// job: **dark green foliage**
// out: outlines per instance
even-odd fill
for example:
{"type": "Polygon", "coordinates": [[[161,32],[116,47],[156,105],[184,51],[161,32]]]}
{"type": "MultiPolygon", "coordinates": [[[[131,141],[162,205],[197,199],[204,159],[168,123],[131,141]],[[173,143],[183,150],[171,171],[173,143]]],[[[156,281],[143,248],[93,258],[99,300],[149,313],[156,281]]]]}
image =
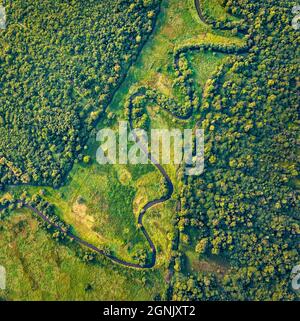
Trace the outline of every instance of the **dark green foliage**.
{"type": "MultiPolygon", "coordinates": [[[[290,275],[293,266],[299,263],[299,242],[300,238],[299,211],[299,198],[295,186],[298,175],[297,152],[296,138],[299,133],[297,114],[299,103],[297,95],[297,78],[298,68],[296,62],[297,52],[299,45],[299,33],[291,28],[293,1],[271,1],[229,0],[230,6],[238,8],[238,13],[242,15],[249,24],[250,42],[251,47],[248,54],[242,57],[236,56],[232,62],[218,71],[207,89],[201,112],[206,136],[206,172],[199,178],[187,178],[182,203],[184,207],[185,225],[199,230],[199,241],[205,240],[207,253],[226,257],[233,266],[220,287],[226,292],[226,299],[248,300],[287,300],[296,298],[296,294],[291,290],[290,275]]],[[[174,297],[188,299],[215,298],[204,294],[207,290],[197,283],[193,292],[185,279],[185,286],[175,286],[174,297]]],[[[181,278],[179,273],[176,278],[181,278]]],[[[224,298],[223,293],[219,298],[224,298]]]]}
{"type": "MultiPolygon", "coordinates": [[[[219,21],[214,18],[207,13],[203,4],[201,4],[201,0],[195,0],[195,2],[198,12],[200,12],[201,17],[206,23],[211,25],[213,28],[217,29],[230,30],[234,30],[243,32],[247,30],[248,29],[247,24],[242,18],[238,21],[232,21],[228,18],[226,18],[222,21],[219,21]]],[[[225,9],[231,14],[236,14],[236,10],[232,9],[232,5],[229,1],[223,0],[223,4],[225,5],[225,9]]]]}
{"type": "Polygon", "coordinates": [[[71,227],[63,221],[56,215],[54,206],[43,200],[43,198],[39,195],[33,195],[31,199],[25,202],[25,204],[30,206],[38,211],[43,214],[45,218],[41,219],[42,218],[35,213],[42,225],[52,236],[55,240],[61,241],[67,238],[69,239],[68,234],[71,230],[71,227]]]}
{"type": "Polygon", "coordinates": [[[135,59],[142,45],[152,30],[152,26],[159,6],[159,1],[155,0],[148,1],[136,0],[111,0],[101,1],[93,0],[25,1],[17,0],[8,8],[7,29],[0,33],[0,185],[19,184],[52,185],[56,187],[60,185],[64,176],[69,172],[75,159],[79,157],[92,125],[101,115],[124,76],[129,66],[135,59]]]}
{"type": "Polygon", "coordinates": [[[174,290],[173,299],[176,301],[216,301],[225,300],[226,296],[224,292],[220,287],[220,283],[214,275],[215,274],[209,273],[210,274],[199,273],[198,277],[190,276],[185,278],[183,275],[179,275],[174,283],[174,290]]]}

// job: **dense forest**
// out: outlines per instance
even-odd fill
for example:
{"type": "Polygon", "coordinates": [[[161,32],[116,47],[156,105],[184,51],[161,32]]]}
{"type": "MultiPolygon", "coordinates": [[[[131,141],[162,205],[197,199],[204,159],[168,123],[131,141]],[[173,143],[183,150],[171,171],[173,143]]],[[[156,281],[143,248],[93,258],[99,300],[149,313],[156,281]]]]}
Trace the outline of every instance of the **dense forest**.
{"type": "Polygon", "coordinates": [[[300,248],[299,197],[297,191],[299,184],[299,164],[297,160],[297,137],[299,133],[299,121],[298,117],[299,97],[297,93],[299,82],[299,69],[297,63],[299,52],[299,33],[291,27],[293,1],[275,1],[228,0],[223,2],[228,12],[242,17],[249,27],[249,54],[235,57],[230,65],[220,68],[207,84],[201,110],[202,123],[206,134],[205,150],[206,168],[204,174],[197,178],[185,178],[185,185],[181,199],[183,207],[179,223],[181,238],[187,244],[191,242],[190,235],[197,235],[195,250],[201,258],[209,256],[219,256],[230,263],[231,268],[224,277],[219,278],[213,273],[201,273],[191,276],[184,275],[184,267],[185,256],[183,252],[177,252],[175,268],[176,272],[171,297],[176,300],[280,300],[296,299],[296,293],[291,289],[290,274],[293,267],[299,263],[300,248]]]}
{"type": "Polygon", "coordinates": [[[0,186],[22,184],[59,186],[75,161],[83,159],[86,140],[94,122],[101,116],[112,96],[152,30],[154,20],[159,8],[159,0],[112,0],[102,1],[96,0],[76,1],[68,0],[52,1],[18,0],[12,2],[12,7],[7,4],[7,29],[0,32],[0,176],[0,186]]]}

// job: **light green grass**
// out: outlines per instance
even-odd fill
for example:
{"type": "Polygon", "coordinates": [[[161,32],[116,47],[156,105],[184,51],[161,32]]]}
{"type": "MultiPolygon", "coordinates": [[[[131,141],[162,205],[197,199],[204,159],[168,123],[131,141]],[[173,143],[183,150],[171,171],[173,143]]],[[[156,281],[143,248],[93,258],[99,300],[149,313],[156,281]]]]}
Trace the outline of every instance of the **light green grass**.
{"type": "Polygon", "coordinates": [[[211,17],[215,20],[220,21],[224,21],[227,19],[231,21],[238,21],[238,18],[231,15],[227,13],[223,7],[222,8],[221,1],[219,0],[200,0],[203,10],[207,15],[211,17]]]}
{"type": "Polygon", "coordinates": [[[200,53],[190,53],[189,56],[189,60],[191,64],[195,79],[197,88],[199,91],[203,91],[202,90],[205,85],[207,81],[207,80],[216,69],[216,67],[221,66],[224,62],[226,58],[229,56],[221,53],[212,53],[202,52],[200,53]]]}
{"type": "Polygon", "coordinates": [[[38,226],[37,222],[28,211],[23,210],[1,225],[0,242],[0,259],[1,265],[5,266],[7,273],[7,289],[0,292],[0,297],[10,300],[124,300],[151,300],[163,290],[163,285],[160,281],[162,277],[159,271],[138,271],[121,267],[106,261],[101,265],[87,264],[82,263],[72,250],[67,247],[58,244],[50,238],[48,234],[38,226]],[[92,286],[92,290],[86,291],[88,285],[92,286]]]}

